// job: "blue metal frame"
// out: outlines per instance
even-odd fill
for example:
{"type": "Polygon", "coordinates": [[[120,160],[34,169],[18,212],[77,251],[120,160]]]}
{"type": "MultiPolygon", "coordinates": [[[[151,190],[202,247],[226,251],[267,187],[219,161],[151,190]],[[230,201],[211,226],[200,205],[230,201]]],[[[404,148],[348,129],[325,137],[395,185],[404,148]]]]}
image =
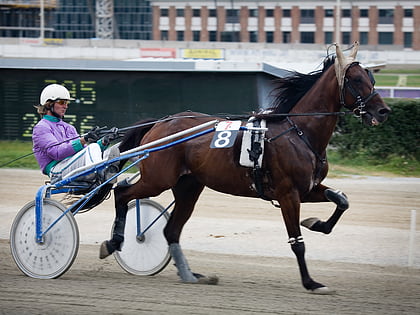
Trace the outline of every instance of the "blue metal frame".
{"type": "MultiPolygon", "coordinates": [[[[130,153],[101,163],[94,166],[90,169],[85,170],[73,176],[71,176],[56,183],[43,185],[38,190],[35,197],[35,210],[36,238],[36,243],[42,243],[45,234],[61,219],[70,212],[75,216],[91,198],[105,185],[129,169],[136,165],[142,160],[148,157],[153,152],[159,151],[213,132],[215,127],[207,129],[169,143],[141,151],[130,153]],[[65,187],[80,177],[103,170],[113,163],[123,160],[129,159],[135,157],[140,157],[139,159],[127,166],[100,185],[89,192],[80,199],[81,203],[79,202],[75,205],[71,206],[64,212],[53,222],[47,227],[43,227],[42,224],[43,200],[51,196],[51,194],[56,194],[74,191],[77,191],[77,187],[65,187]]],[[[141,238],[148,229],[163,215],[165,214],[174,203],[174,200],[164,211],[159,214],[157,218],[142,231],[139,212],[140,210],[140,203],[136,204],[138,225],[137,228],[137,237],[141,238]]]]}

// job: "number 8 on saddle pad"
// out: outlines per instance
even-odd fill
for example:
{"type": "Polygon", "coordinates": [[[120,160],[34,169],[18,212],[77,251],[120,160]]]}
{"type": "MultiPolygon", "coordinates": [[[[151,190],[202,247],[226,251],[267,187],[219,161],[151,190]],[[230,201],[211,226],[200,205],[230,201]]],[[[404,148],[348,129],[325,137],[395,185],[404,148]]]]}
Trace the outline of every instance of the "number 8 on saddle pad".
{"type": "Polygon", "coordinates": [[[216,127],[215,133],[210,146],[212,148],[228,148],[233,146],[241,125],[241,121],[223,121],[218,123],[216,127]]]}

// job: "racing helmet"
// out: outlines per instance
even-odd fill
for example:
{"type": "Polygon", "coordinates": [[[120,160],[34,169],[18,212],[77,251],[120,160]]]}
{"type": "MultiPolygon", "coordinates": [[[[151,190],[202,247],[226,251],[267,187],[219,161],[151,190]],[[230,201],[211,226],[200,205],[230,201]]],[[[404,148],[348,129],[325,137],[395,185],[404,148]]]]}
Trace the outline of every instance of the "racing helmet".
{"type": "Polygon", "coordinates": [[[52,100],[50,101],[55,101],[60,99],[65,100],[74,100],[74,98],[71,98],[70,95],[69,91],[64,86],[57,84],[50,84],[43,89],[40,96],[40,103],[41,105],[45,105],[47,101],[52,100]]]}

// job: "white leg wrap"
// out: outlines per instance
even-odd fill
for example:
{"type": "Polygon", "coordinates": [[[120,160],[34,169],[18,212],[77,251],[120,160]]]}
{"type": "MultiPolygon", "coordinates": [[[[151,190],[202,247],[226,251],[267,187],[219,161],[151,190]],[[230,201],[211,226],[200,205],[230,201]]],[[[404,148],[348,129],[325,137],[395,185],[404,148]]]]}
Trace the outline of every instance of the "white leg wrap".
{"type": "Polygon", "coordinates": [[[174,243],[169,246],[170,252],[171,255],[174,261],[179,273],[180,278],[184,282],[194,283],[198,282],[198,280],[192,273],[190,269],[187,261],[183,253],[179,244],[178,243],[174,243]]]}

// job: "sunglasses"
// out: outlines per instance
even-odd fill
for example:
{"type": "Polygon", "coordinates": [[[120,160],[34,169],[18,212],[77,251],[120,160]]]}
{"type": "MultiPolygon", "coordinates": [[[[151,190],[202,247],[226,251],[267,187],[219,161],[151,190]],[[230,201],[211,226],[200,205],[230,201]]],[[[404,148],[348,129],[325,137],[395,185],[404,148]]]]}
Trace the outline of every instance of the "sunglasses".
{"type": "Polygon", "coordinates": [[[67,100],[56,100],[55,103],[57,103],[61,105],[65,105],[69,104],[69,101],[67,100]]]}

